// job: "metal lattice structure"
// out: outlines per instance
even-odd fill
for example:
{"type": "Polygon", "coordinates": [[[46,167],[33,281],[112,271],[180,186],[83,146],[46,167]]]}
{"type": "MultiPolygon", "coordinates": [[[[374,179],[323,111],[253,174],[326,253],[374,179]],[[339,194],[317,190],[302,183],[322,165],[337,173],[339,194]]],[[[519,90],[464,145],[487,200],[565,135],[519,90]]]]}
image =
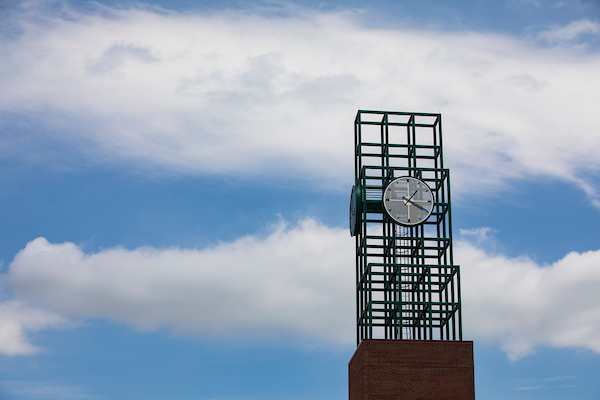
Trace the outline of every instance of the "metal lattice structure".
{"type": "Polygon", "coordinates": [[[357,344],[366,339],[458,340],[462,340],[459,267],[453,264],[449,172],[443,165],[441,114],[370,111],[360,110],[355,118],[355,185],[359,207],[357,211],[356,241],[357,317],[357,344]],[[417,226],[405,226],[395,223],[383,209],[383,192],[388,184],[396,178],[406,176],[417,178],[429,185],[434,198],[433,211],[425,222],[417,226]]]}

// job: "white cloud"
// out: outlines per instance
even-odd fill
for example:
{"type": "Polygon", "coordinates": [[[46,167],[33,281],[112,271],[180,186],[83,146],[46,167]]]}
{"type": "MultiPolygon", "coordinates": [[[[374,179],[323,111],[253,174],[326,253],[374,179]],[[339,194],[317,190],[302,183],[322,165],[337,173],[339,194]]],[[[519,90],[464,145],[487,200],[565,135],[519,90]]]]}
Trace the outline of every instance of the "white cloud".
{"type": "MultiPolygon", "coordinates": [[[[599,170],[600,137],[597,133],[596,106],[600,85],[600,55],[559,49],[542,49],[509,37],[482,33],[423,31],[405,28],[383,30],[364,27],[352,12],[328,13],[294,9],[288,16],[253,13],[214,12],[203,14],[104,9],[101,13],[80,14],[71,10],[68,19],[54,16],[14,17],[24,32],[0,43],[0,55],[5,61],[0,68],[0,112],[26,116],[36,134],[72,143],[89,156],[111,162],[125,162],[190,174],[231,174],[243,176],[270,172],[346,188],[352,169],[352,123],[357,108],[443,112],[447,165],[453,167],[454,190],[485,192],[483,183],[495,188],[510,179],[546,176],[575,182],[594,200],[598,193],[586,179],[586,172],[599,170]],[[478,182],[462,185],[467,177],[478,182]]],[[[580,22],[561,37],[594,30],[594,22],[580,22]]]]}
{"type": "Polygon", "coordinates": [[[526,257],[509,258],[500,254],[492,255],[466,242],[459,242],[456,258],[461,264],[465,330],[473,338],[500,343],[511,359],[516,359],[533,352],[536,346],[569,347],[582,347],[600,353],[600,250],[583,253],[573,252],[551,265],[541,265],[526,257]]]}
{"type": "Polygon", "coordinates": [[[555,376],[557,377],[543,378],[531,378],[519,379],[510,381],[513,387],[509,390],[515,390],[519,391],[526,390],[552,390],[564,388],[575,387],[579,386],[572,381],[577,377],[573,376],[555,376]]]}
{"type": "Polygon", "coordinates": [[[39,352],[41,348],[31,344],[27,337],[27,332],[33,332],[45,329],[61,327],[65,325],[66,321],[63,317],[37,308],[31,307],[22,302],[15,301],[0,302],[0,354],[12,356],[15,355],[27,355],[39,352]]]}
{"type": "MultiPolygon", "coordinates": [[[[18,298],[36,304],[73,320],[97,318],[126,323],[141,329],[166,329],[190,335],[236,337],[281,335],[342,344],[354,343],[354,276],[353,241],[345,229],[329,228],[310,219],[293,226],[282,223],[265,236],[250,236],[202,250],[140,248],[133,250],[114,248],[87,255],[73,243],[52,244],[41,238],[32,241],[16,256],[9,269],[12,288],[18,298]]],[[[541,265],[525,257],[510,258],[500,254],[490,254],[468,242],[457,242],[455,259],[461,266],[465,339],[498,343],[513,360],[529,354],[538,346],[581,347],[600,353],[600,250],[580,254],[573,252],[551,265],[541,265]]]]}
{"type": "Polygon", "coordinates": [[[118,248],[107,249],[94,254],[86,254],[73,243],[52,244],[41,238],[32,241],[15,258],[10,267],[11,285],[17,297],[33,301],[72,319],[102,318],[127,323],[141,329],[165,328],[188,334],[236,336],[289,334],[349,344],[354,340],[353,315],[354,298],[352,290],[354,277],[353,242],[347,230],[327,228],[309,219],[292,228],[281,223],[265,237],[250,236],[202,250],[140,248],[133,250],[118,248]]]}
{"type": "Polygon", "coordinates": [[[481,228],[464,229],[460,229],[459,231],[461,235],[474,237],[478,240],[483,240],[488,239],[488,234],[491,233],[495,232],[495,229],[488,227],[479,227],[481,228]]]}
{"type": "Polygon", "coordinates": [[[543,31],[538,34],[538,39],[545,41],[551,44],[563,44],[575,41],[585,35],[596,35],[600,34],[600,24],[598,21],[594,21],[587,19],[581,19],[583,20],[573,21],[564,26],[556,26],[550,29],[543,31]]]}

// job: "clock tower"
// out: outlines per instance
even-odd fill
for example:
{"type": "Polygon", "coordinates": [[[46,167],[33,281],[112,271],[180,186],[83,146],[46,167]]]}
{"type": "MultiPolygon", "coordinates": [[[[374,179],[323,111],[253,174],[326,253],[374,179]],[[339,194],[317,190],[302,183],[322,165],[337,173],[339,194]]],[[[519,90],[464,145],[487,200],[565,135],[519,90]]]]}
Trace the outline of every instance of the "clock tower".
{"type": "Polygon", "coordinates": [[[376,111],[360,111],[356,115],[354,134],[355,164],[355,181],[350,200],[350,232],[356,242],[356,334],[358,348],[349,365],[350,399],[474,399],[472,342],[462,341],[462,322],[460,294],[460,268],[453,262],[452,229],[449,170],[443,164],[441,114],[376,111]]]}

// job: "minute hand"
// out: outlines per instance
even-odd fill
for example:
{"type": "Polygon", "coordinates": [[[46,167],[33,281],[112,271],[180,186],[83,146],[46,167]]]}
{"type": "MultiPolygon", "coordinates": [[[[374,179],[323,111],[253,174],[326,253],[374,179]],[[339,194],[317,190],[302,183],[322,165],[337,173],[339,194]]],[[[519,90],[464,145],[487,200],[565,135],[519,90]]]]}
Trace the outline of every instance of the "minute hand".
{"type": "Polygon", "coordinates": [[[406,201],[410,202],[413,197],[415,196],[418,191],[419,190],[415,190],[415,192],[410,196],[411,197],[407,199],[407,198],[403,196],[403,197],[406,201]]]}
{"type": "Polygon", "coordinates": [[[406,198],[404,195],[403,198],[405,200],[412,205],[428,213],[430,211],[426,209],[425,208],[414,202],[409,198],[406,198]]]}

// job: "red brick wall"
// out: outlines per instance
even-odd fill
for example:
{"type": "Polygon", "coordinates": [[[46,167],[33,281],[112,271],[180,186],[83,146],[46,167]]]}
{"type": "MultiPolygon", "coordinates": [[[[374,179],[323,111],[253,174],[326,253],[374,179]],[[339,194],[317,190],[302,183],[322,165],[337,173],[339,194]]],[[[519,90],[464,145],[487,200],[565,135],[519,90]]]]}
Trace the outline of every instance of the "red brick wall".
{"type": "Polygon", "coordinates": [[[349,363],[349,400],[424,400],[428,399],[437,400],[474,400],[473,341],[423,341],[401,340],[363,340],[349,363]]]}

